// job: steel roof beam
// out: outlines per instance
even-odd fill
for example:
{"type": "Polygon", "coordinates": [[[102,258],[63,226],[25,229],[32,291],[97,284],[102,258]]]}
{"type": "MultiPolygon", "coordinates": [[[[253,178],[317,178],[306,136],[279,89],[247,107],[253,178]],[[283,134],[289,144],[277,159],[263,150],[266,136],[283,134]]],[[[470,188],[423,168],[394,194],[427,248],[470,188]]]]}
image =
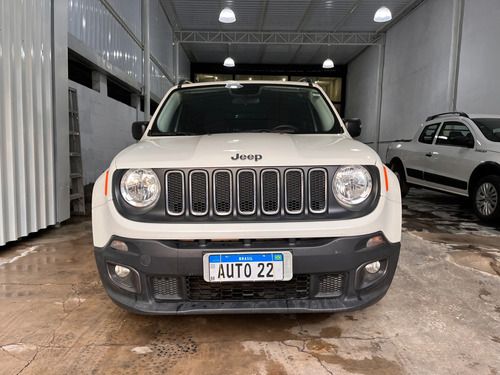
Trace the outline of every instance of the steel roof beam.
{"type": "Polygon", "coordinates": [[[385,45],[385,40],[384,35],[379,33],[314,33],[302,32],[304,33],[292,32],[216,32],[194,31],[174,31],[175,40],[183,44],[191,43],[202,44],[218,44],[216,43],[225,44],[229,43],[246,44],[292,45],[356,45],[360,46],[377,45],[385,45]]]}

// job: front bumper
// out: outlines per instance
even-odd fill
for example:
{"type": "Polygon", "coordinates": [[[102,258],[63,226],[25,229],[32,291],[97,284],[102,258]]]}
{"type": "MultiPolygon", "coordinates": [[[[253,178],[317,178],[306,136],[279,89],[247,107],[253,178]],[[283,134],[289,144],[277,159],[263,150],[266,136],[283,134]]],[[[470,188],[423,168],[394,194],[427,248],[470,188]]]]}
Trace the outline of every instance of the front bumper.
{"type": "Polygon", "coordinates": [[[229,242],[219,242],[201,241],[183,242],[163,240],[139,240],[113,236],[105,247],[95,247],[96,263],[104,286],[111,299],[119,306],[129,311],[142,314],[160,314],[269,313],[337,312],[362,309],[377,302],[386,294],[394,275],[399,257],[400,243],[389,243],[381,233],[374,234],[347,237],[294,240],[273,240],[229,242]],[[290,251],[293,256],[293,278],[291,282],[237,283],[208,283],[203,280],[203,255],[207,253],[272,251],[290,251]],[[114,272],[116,265],[130,268],[133,288],[124,286],[114,272]],[[369,275],[363,266],[373,261],[381,261],[381,270],[376,275],[369,275]],[[113,239],[127,243],[128,251],[116,250],[110,247],[113,239]],[[376,246],[366,248],[367,240],[379,235],[385,240],[376,246]]]}

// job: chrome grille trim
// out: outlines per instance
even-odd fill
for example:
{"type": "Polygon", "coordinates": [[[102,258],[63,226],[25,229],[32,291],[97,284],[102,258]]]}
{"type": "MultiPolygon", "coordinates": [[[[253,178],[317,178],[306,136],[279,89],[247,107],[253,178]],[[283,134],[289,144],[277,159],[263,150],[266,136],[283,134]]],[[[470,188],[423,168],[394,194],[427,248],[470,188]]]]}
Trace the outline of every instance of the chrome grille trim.
{"type": "Polygon", "coordinates": [[[248,219],[260,214],[270,220],[274,218],[301,215],[316,215],[328,212],[329,202],[329,193],[328,168],[320,166],[313,167],[289,168],[284,167],[200,169],[165,170],[164,177],[165,194],[164,213],[170,218],[187,217],[226,218],[239,216],[248,219]]]}
{"type": "Polygon", "coordinates": [[[214,212],[217,215],[222,216],[226,216],[231,214],[233,210],[232,173],[228,170],[218,170],[213,173],[213,190],[214,212]]]}
{"type": "Polygon", "coordinates": [[[308,185],[309,197],[308,201],[309,205],[309,211],[316,214],[320,214],[326,212],[327,208],[327,171],[322,168],[314,168],[309,170],[308,175],[308,185]]]}
{"type": "Polygon", "coordinates": [[[207,172],[203,170],[194,170],[189,173],[189,187],[190,209],[190,213],[195,216],[203,216],[207,214],[209,210],[208,201],[209,196],[208,191],[209,177],[207,172]]]}
{"type": "Polygon", "coordinates": [[[291,214],[299,214],[303,212],[304,208],[304,177],[302,169],[289,169],[285,171],[284,182],[285,186],[285,209],[286,213],[291,214]]]}
{"type": "Polygon", "coordinates": [[[256,174],[254,170],[243,169],[238,171],[236,176],[237,184],[237,207],[239,215],[252,215],[256,213],[256,174]]]}
{"type": "Polygon", "coordinates": [[[184,176],[183,172],[179,171],[170,171],[166,173],[165,181],[166,187],[166,201],[167,213],[172,216],[181,216],[185,214],[185,201],[184,197],[185,191],[185,185],[184,176]]]}
{"type": "Polygon", "coordinates": [[[280,209],[280,176],[278,170],[270,169],[266,169],[261,172],[261,209],[264,214],[269,215],[275,215],[279,213],[280,209]]]}

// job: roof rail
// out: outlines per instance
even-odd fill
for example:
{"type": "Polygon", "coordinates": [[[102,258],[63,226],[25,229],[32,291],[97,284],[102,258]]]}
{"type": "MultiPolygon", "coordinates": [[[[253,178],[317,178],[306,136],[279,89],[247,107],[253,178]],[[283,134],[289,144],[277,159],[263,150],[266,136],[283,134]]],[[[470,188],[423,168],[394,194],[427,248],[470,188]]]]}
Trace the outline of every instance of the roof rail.
{"type": "Polygon", "coordinates": [[[452,115],[456,115],[468,118],[470,117],[464,112],[459,112],[455,111],[453,112],[446,112],[430,116],[426,119],[426,121],[430,121],[436,118],[441,116],[452,115]]]}
{"type": "Polygon", "coordinates": [[[192,83],[192,82],[186,79],[181,79],[178,84],[178,88],[181,88],[183,84],[188,84],[192,83]]]}
{"type": "Polygon", "coordinates": [[[305,82],[309,84],[311,87],[313,84],[313,83],[310,78],[305,77],[300,79],[299,78],[299,82],[305,82]]]}

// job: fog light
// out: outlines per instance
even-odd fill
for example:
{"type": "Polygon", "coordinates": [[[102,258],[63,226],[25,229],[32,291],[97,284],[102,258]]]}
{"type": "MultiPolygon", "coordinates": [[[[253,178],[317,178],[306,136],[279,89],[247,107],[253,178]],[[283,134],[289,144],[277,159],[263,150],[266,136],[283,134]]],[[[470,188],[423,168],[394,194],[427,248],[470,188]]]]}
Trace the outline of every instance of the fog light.
{"type": "Polygon", "coordinates": [[[122,241],[117,240],[113,240],[110,245],[110,247],[116,250],[127,251],[128,251],[128,247],[126,243],[122,241]]]}
{"type": "Polygon", "coordinates": [[[141,283],[140,276],[137,270],[129,266],[119,265],[115,263],[111,262],[106,262],[106,266],[109,279],[114,285],[126,291],[131,292],[137,294],[141,294],[141,283]]]}
{"type": "Polygon", "coordinates": [[[383,279],[387,273],[388,265],[388,259],[382,259],[380,260],[366,263],[358,267],[356,271],[355,280],[355,289],[359,291],[374,285],[383,279]]]}
{"type": "Polygon", "coordinates": [[[365,268],[366,271],[371,274],[375,274],[380,271],[381,265],[379,261],[375,261],[377,262],[373,262],[366,265],[365,268]]]}
{"type": "Polygon", "coordinates": [[[123,278],[127,277],[130,273],[130,269],[129,268],[117,265],[115,267],[115,273],[118,277],[123,278]]]}

